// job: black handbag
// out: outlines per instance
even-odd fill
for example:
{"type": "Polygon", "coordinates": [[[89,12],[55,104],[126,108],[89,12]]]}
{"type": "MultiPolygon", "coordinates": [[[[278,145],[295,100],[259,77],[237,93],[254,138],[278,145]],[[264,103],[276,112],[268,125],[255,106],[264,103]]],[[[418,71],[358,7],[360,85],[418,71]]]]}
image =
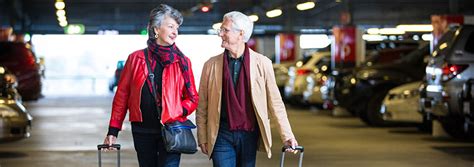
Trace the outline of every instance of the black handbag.
{"type": "Polygon", "coordinates": [[[162,134],[165,147],[168,152],[176,153],[193,154],[197,152],[197,145],[194,137],[191,130],[192,129],[193,129],[197,127],[189,120],[184,121],[186,122],[181,122],[177,121],[170,123],[165,124],[162,129],[162,134]]]}
{"type": "MultiPolygon", "coordinates": [[[[177,121],[169,123],[164,124],[161,131],[162,132],[162,136],[166,150],[171,153],[176,153],[193,154],[197,152],[197,143],[191,130],[197,127],[188,119],[186,121],[182,122],[177,121]]],[[[156,90],[154,82],[154,74],[152,70],[148,61],[148,50],[144,48],[145,58],[146,63],[149,73],[149,78],[151,82],[152,86],[153,95],[155,99],[158,98],[156,94],[156,90]]],[[[157,109],[158,114],[161,116],[161,110],[157,109]]]]}

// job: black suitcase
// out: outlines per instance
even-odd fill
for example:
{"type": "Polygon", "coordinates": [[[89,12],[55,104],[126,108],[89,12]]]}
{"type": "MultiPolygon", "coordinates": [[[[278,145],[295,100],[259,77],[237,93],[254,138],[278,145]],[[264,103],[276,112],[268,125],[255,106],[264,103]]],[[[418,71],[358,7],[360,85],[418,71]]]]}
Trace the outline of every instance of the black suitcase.
{"type": "Polygon", "coordinates": [[[106,148],[112,147],[117,149],[117,167],[120,167],[120,151],[121,145],[119,144],[114,144],[111,146],[110,146],[106,144],[99,144],[98,146],[97,144],[98,154],[98,159],[99,167],[103,166],[102,165],[101,149],[106,148]]]}
{"type": "MultiPolygon", "coordinates": [[[[299,165],[297,166],[302,167],[302,163],[304,152],[304,147],[302,146],[296,146],[294,149],[294,150],[298,150],[300,155],[299,156],[299,165]]],[[[288,146],[283,146],[282,149],[282,154],[280,163],[280,167],[283,167],[284,166],[285,152],[286,154],[285,150],[290,147],[288,146]]]]}

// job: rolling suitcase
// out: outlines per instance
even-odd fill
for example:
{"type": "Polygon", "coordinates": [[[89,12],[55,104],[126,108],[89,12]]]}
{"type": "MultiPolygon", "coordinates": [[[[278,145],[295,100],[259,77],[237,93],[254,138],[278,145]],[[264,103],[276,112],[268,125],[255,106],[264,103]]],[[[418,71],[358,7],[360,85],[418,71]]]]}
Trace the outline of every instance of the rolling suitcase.
{"type": "MultiPolygon", "coordinates": [[[[299,156],[299,163],[298,163],[299,165],[297,166],[302,167],[302,163],[304,151],[304,147],[302,146],[296,146],[294,150],[298,150],[300,155],[299,156]]],[[[280,163],[280,167],[283,167],[284,166],[285,152],[286,154],[285,150],[290,147],[286,146],[283,146],[282,149],[282,154],[280,163]]]]}
{"type": "Polygon", "coordinates": [[[97,145],[98,153],[98,159],[99,167],[103,166],[102,165],[101,149],[103,148],[107,148],[112,147],[117,149],[117,167],[120,167],[120,151],[121,145],[119,144],[114,144],[111,146],[110,146],[106,144],[99,144],[101,145],[97,145]]]}

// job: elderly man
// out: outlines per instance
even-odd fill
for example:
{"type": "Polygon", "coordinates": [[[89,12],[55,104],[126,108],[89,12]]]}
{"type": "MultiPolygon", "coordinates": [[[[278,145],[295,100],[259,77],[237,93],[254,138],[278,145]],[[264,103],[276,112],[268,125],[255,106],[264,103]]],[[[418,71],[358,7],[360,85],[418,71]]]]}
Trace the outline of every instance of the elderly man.
{"type": "Polygon", "coordinates": [[[281,138],[285,145],[294,147],[298,145],[291,129],[283,102],[276,84],[271,61],[266,57],[250,49],[246,43],[250,38],[253,30],[253,22],[245,15],[239,12],[233,11],[224,15],[222,24],[217,33],[222,40],[221,47],[226,48],[223,53],[209,59],[205,64],[202,72],[199,93],[200,98],[196,117],[199,145],[203,153],[211,157],[215,167],[255,166],[257,149],[266,152],[270,159],[271,151],[272,140],[269,119],[273,117],[279,130],[281,138]]]}

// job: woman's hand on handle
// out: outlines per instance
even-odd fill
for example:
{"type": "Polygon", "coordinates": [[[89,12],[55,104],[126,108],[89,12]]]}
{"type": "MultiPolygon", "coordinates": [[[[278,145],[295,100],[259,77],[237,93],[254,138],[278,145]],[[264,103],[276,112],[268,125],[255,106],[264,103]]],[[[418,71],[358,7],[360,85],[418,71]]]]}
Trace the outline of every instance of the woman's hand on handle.
{"type": "MultiPolygon", "coordinates": [[[[110,146],[112,146],[112,144],[115,144],[117,139],[117,137],[112,135],[107,135],[109,136],[106,136],[104,140],[104,144],[106,144],[110,146]]],[[[106,151],[109,150],[116,150],[116,148],[112,147],[107,148],[101,149],[106,151]]]]}

